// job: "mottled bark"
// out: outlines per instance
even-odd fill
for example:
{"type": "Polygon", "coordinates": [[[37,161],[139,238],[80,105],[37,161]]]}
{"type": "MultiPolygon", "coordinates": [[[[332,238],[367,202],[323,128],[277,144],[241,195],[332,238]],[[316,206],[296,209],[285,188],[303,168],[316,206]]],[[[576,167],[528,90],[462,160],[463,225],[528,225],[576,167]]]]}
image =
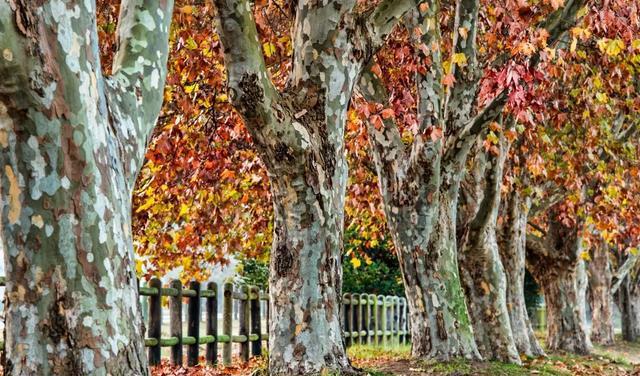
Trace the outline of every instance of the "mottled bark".
{"type": "Polygon", "coordinates": [[[547,310],[547,348],[552,351],[561,350],[579,354],[587,354],[591,352],[592,346],[586,329],[584,291],[579,286],[579,267],[585,267],[580,265],[581,239],[578,235],[577,225],[568,227],[555,218],[555,214],[552,210],[548,231],[542,240],[530,234],[527,239],[527,262],[530,270],[543,291],[547,310]]]}
{"type": "MultiPolygon", "coordinates": [[[[419,137],[408,147],[403,144],[397,127],[392,119],[383,119],[385,127],[378,129],[371,123],[367,127],[389,227],[397,252],[404,281],[411,323],[412,353],[414,357],[424,357],[447,360],[457,357],[476,359],[481,358],[476,347],[459,276],[457,256],[456,221],[459,178],[464,172],[463,166],[456,158],[441,166],[443,142],[430,140],[419,137]]],[[[425,129],[438,124],[442,118],[442,100],[444,93],[441,83],[441,68],[439,51],[435,49],[430,54],[434,63],[429,71],[419,77],[421,127],[425,129]]],[[[388,100],[384,85],[366,69],[360,83],[360,90],[368,100],[383,102],[388,100]]],[[[424,27],[438,15],[439,9],[436,2],[430,2],[427,11],[416,15],[416,25],[424,27]]],[[[424,30],[422,42],[436,42],[439,37],[438,27],[424,30]]]]}
{"type": "Polygon", "coordinates": [[[515,343],[519,353],[528,356],[542,356],[544,352],[535,335],[526,308],[524,292],[527,222],[530,203],[529,198],[522,198],[520,192],[512,191],[506,206],[506,213],[500,233],[500,253],[507,277],[507,307],[509,314],[511,327],[515,343]]]}
{"type": "Polygon", "coordinates": [[[131,232],[131,194],[137,173],[142,163],[147,140],[154,126],[162,103],[172,2],[147,0],[123,1],[118,27],[118,48],[111,77],[104,77],[100,69],[95,2],[73,2],[54,0],[37,2],[18,0],[0,3],[0,149],[0,181],[2,217],[1,241],[4,249],[7,280],[6,328],[7,374],[116,375],[148,374],[144,350],[142,318],[138,300],[131,232]]]}
{"type": "Polygon", "coordinates": [[[625,341],[636,342],[640,341],[640,268],[636,267],[634,271],[628,274],[626,278],[622,281],[618,290],[615,294],[616,302],[621,313],[622,336],[625,341]]]}
{"type": "Polygon", "coordinates": [[[316,374],[327,372],[351,373],[353,370],[346,356],[340,323],[341,267],[345,189],[347,180],[344,140],[344,127],[352,92],[363,65],[372,55],[405,12],[417,4],[412,0],[382,1],[374,11],[360,16],[354,11],[355,1],[298,2],[293,32],[293,68],[284,92],[279,92],[268,77],[250,5],[247,0],[215,0],[219,21],[217,29],[225,49],[225,60],[228,73],[231,100],[245,121],[270,177],[275,212],[274,235],[270,266],[270,288],[269,369],[271,375],[316,374]]]}
{"type": "Polygon", "coordinates": [[[469,311],[472,320],[477,346],[483,358],[519,364],[520,360],[512,332],[506,298],[506,275],[500,258],[496,234],[504,164],[509,145],[504,138],[500,136],[499,155],[495,155],[479,153],[475,158],[479,160],[486,159],[486,162],[477,161],[475,169],[480,170],[479,180],[470,178],[472,185],[467,193],[460,195],[467,198],[459,211],[460,216],[469,211],[468,216],[471,219],[462,229],[459,257],[462,281],[465,288],[469,311]]]}
{"type": "Polygon", "coordinates": [[[611,288],[612,276],[610,257],[610,250],[606,244],[597,244],[591,251],[591,259],[588,263],[588,278],[589,282],[588,295],[592,314],[591,339],[593,342],[601,345],[612,345],[614,342],[614,333],[612,301],[613,297],[611,288]]]}

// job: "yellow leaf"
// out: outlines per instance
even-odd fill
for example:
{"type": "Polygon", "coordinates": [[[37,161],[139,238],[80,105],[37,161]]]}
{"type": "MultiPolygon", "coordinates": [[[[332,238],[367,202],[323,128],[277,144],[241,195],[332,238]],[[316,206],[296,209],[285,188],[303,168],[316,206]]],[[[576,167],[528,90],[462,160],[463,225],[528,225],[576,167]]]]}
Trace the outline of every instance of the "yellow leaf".
{"type": "Polygon", "coordinates": [[[351,258],[351,260],[350,261],[353,266],[354,269],[356,269],[361,266],[361,261],[357,258],[351,258]]]}
{"type": "Polygon", "coordinates": [[[592,260],[591,259],[588,251],[583,251],[582,253],[581,251],[580,258],[583,260],[588,261],[592,260]]]}
{"type": "Polygon", "coordinates": [[[152,196],[153,197],[149,197],[145,202],[145,203],[137,208],[136,213],[146,210],[152,206],[155,202],[155,198],[152,196]]]}
{"type": "Polygon", "coordinates": [[[452,63],[457,65],[462,66],[466,65],[467,61],[466,55],[463,53],[457,53],[453,55],[452,59],[452,63]]]}
{"type": "Polygon", "coordinates": [[[263,47],[264,53],[266,57],[270,57],[276,52],[276,48],[274,44],[270,42],[267,42],[263,44],[263,47]]]}
{"type": "Polygon", "coordinates": [[[179,216],[182,216],[188,213],[189,209],[189,206],[183,203],[182,203],[180,207],[179,216]]]}

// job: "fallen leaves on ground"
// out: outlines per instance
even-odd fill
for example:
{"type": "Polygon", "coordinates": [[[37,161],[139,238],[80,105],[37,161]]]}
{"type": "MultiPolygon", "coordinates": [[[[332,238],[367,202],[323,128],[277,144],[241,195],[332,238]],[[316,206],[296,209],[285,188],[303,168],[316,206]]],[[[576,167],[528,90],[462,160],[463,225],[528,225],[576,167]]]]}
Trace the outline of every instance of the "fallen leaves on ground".
{"type": "Polygon", "coordinates": [[[198,366],[185,368],[180,366],[172,366],[168,360],[162,361],[161,366],[151,367],[151,374],[154,376],[180,376],[184,375],[195,376],[223,376],[258,375],[262,374],[260,370],[266,370],[266,359],[262,358],[253,358],[248,362],[243,362],[238,359],[234,359],[231,366],[207,366],[204,359],[200,359],[200,363],[198,366]]]}

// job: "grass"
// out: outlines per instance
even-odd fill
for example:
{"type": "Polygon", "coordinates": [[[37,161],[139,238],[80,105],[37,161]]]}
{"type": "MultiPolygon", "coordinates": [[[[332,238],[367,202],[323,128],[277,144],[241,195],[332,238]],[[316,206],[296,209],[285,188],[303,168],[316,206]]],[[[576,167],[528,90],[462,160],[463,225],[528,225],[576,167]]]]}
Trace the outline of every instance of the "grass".
{"type": "MultiPolygon", "coordinates": [[[[634,368],[625,357],[613,356],[597,351],[597,354],[590,356],[581,356],[570,354],[551,354],[545,358],[533,358],[523,359],[523,366],[496,362],[471,362],[463,360],[455,360],[450,362],[414,361],[410,360],[410,346],[402,346],[386,349],[379,347],[358,345],[349,348],[348,353],[355,366],[364,370],[368,375],[375,376],[403,375],[412,376],[432,375],[453,376],[523,376],[530,375],[553,376],[571,376],[576,375],[599,376],[615,376],[630,375],[634,368]]],[[[635,345],[626,344],[628,348],[635,349],[635,345]]]]}

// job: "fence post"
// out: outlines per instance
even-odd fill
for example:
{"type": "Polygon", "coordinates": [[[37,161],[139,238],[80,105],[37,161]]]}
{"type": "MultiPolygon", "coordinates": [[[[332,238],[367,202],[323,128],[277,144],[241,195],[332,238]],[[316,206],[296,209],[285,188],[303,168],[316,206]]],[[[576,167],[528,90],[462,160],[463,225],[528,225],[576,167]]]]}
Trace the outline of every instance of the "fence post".
{"type": "Polygon", "coordinates": [[[352,343],[351,328],[351,312],[350,308],[351,300],[351,294],[347,293],[343,293],[342,305],[344,320],[344,324],[343,328],[345,341],[345,346],[350,347],[352,343]]]}
{"type": "Polygon", "coordinates": [[[195,338],[195,344],[189,345],[187,352],[187,366],[195,366],[198,364],[199,352],[199,338],[200,314],[200,283],[196,281],[191,281],[189,285],[190,289],[195,291],[195,296],[189,297],[188,306],[188,321],[187,326],[188,332],[188,336],[195,338]]]}
{"type": "Polygon", "coordinates": [[[366,308],[366,306],[362,303],[362,299],[363,299],[365,295],[361,293],[358,297],[358,343],[362,345],[365,343],[366,339],[364,338],[366,334],[364,336],[362,333],[364,330],[364,312],[366,308]]]}
{"type": "Polygon", "coordinates": [[[400,298],[396,296],[394,299],[395,308],[394,309],[394,314],[395,332],[396,332],[395,336],[394,345],[398,346],[400,342],[400,298]]]}
{"type": "Polygon", "coordinates": [[[160,364],[161,352],[160,342],[161,334],[161,293],[162,283],[157,277],[150,280],[149,286],[158,290],[158,295],[153,295],[149,298],[150,302],[149,307],[149,320],[148,337],[157,339],[157,344],[149,348],[148,353],[149,361],[149,365],[155,366],[160,364]]]}
{"type": "Polygon", "coordinates": [[[402,313],[401,328],[403,332],[403,334],[401,338],[401,344],[404,345],[407,343],[407,329],[406,325],[407,321],[407,302],[406,298],[401,298],[402,306],[402,313]]]}
{"type": "Polygon", "coordinates": [[[178,343],[171,347],[171,362],[173,366],[180,366],[183,364],[182,329],[182,284],[180,280],[172,280],[170,283],[170,287],[177,290],[177,295],[170,297],[169,301],[170,319],[170,336],[178,338],[178,343]]]}
{"type": "Polygon", "coordinates": [[[246,341],[240,344],[240,356],[243,361],[247,362],[249,359],[249,349],[250,345],[249,340],[250,315],[249,308],[250,308],[249,301],[249,288],[245,285],[241,287],[241,292],[245,295],[245,299],[241,299],[239,302],[239,336],[246,336],[246,341]]]}
{"type": "Polygon", "coordinates": [[[360,343],[360,328],[359,324],[360,320],[359,318],[360,298],[360,294],[351,294],[352,319],[351,332],[352,338],[352,344],[355,345],[360,343]]]}
{"type": "Polygon", "coordinates": [[[381,342],[382,346],[386,346],[387,344],[387,310],[387,301],[385,297],[386,296],[379,296],[379,297],[381,301],[381,315],[382,337],[382,341],[381,342]]]}
{"type": "Polygon", "coordinates": [[[377,295],[373,294],[372,293],[373,304],[372,308],[373,312],[373,325],[374,329],[373,334],[373,344],[376,346],[380,345],[379,344],[379,333],[378,333],[380,326],[380,319],[378,305],[378,299],[377,295]]]}
{"type": "Polygon", "coordinates": [[[207,315],[206,328],[206,334],[214,337],[214,341],[212,343],[208,343],[206,349],[206,360],[209,365],[213,365],[217,364],[218,350],[217,332],[218,316],[218,285],[214,282],[209,282],[206,289],[213,291],[213,296],[207,297],[206,304],[207,315]]]}
{"type": "Polygon", "coordinates": [[[223,302],[223,334],[229,338],[228,342],[225,342],[223,348],[223,364],[226,366],[231,364],[232,358],[232,320],[233,288],[233,283],[224,283],[223,302]]]}
{"type": "Polygon", "coordinates": [[[369,317],[367,317],[367,344],[371,345],[375,343],[376,328],[374,324],[375,316],[375,295],[369,294],[367,297],[367,307],[369,311],[369,317]]]}
{"type": "Polygon", "coordinates": [[[259,290],[257,286],[251,286],[249,291],[250,295],[251,327],[250,335],[257,335],[257,340],[252,341],[251,346],[251,352],[253,356],[260,356],[262,353],[261,326],[261,312],[260,295],[259,290]]]}

